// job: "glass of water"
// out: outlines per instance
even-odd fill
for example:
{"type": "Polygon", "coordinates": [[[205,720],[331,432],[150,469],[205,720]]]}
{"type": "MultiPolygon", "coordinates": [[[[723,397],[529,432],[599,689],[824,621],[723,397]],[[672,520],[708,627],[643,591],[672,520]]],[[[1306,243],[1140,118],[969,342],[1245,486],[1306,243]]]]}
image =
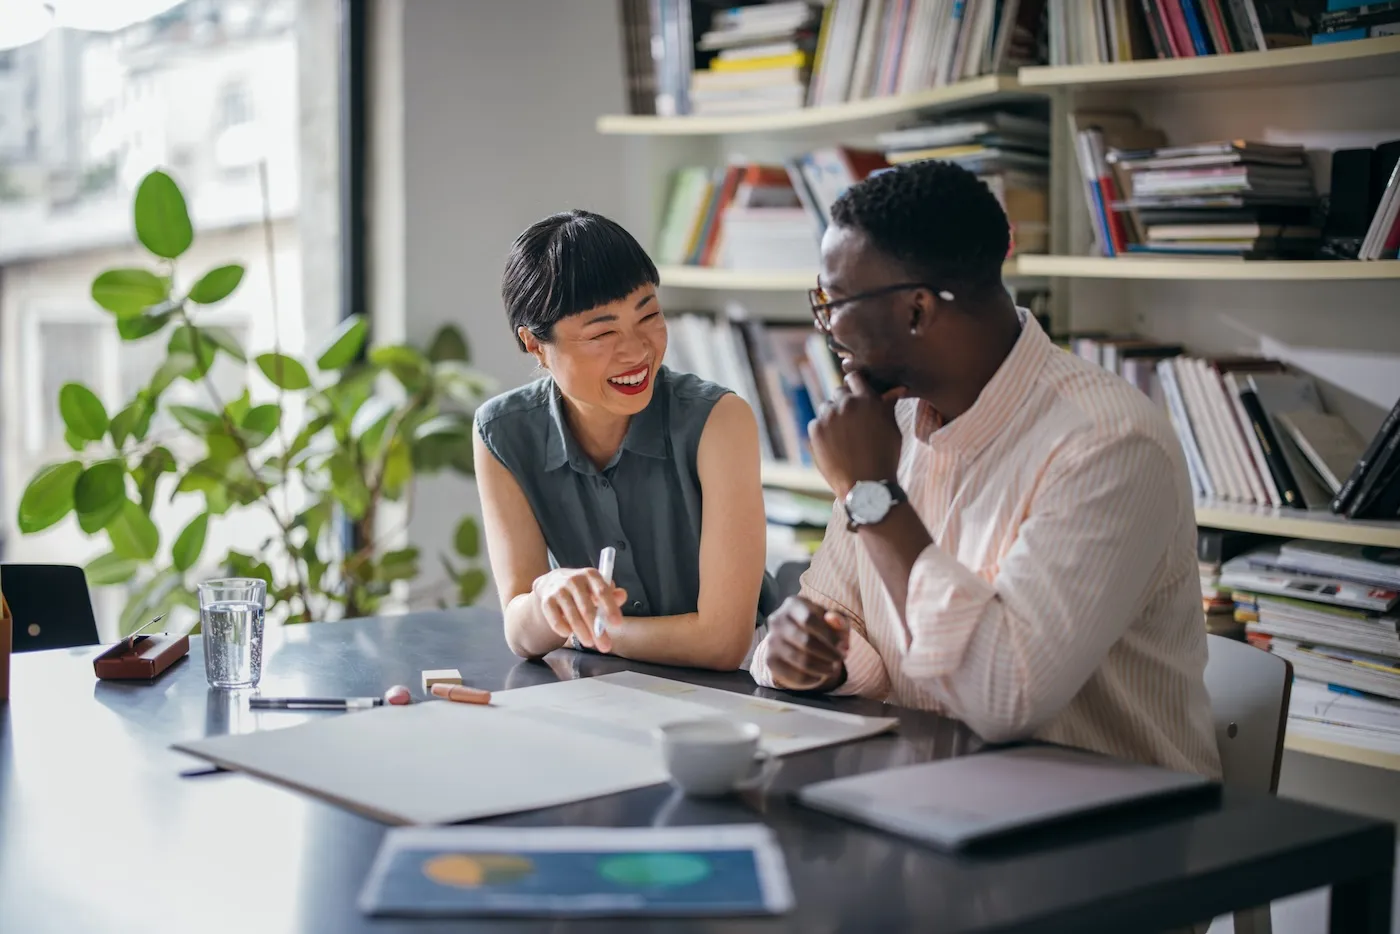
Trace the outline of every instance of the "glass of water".
{"type": "Polygon", "coordinates": [[[247,688],[257,686],[261,678],[266,583],[259,579],[229,578],[208,581],[198,584],[198,591],[206,672],[209,684],[216,688],[247,688]]]}

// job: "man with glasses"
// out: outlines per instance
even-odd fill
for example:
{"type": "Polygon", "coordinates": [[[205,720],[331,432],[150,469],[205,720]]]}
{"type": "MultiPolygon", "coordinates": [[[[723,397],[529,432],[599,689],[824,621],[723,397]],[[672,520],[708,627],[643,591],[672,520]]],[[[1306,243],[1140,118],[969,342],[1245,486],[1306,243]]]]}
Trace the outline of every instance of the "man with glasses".
{"type": "Polygon", "coordinates": [[[795,597],[775,612],[750,668],[758,683],[790,690],[858,694],[955,716],[993,743],[1032,737],[1214,777],[1220,767],[1203,673],[1206,656],[1191,491],[1180,447],[1164,414],[1129,383],[1054,346],[1031,315],[1015,306],[1000,277],[1010,237],[1005,213],[980,179],[949,163],[924,162],[881,173],[849,189],[832,207],[832,223],[822,242],[822,275],[809,296],[816,324],[842,359],[847,384],[808,427],[813,459],[838,498],[824,542],[795,597]]]}

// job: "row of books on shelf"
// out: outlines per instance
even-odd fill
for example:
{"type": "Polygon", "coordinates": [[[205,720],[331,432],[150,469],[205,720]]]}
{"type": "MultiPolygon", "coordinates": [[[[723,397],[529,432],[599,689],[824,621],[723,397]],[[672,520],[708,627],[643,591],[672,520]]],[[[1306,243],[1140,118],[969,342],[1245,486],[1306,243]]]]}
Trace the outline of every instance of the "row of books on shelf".
{"type": "MultiPolygon", "coordinates": [[[[686,312],[671,315],[665,364],[673,370],[691,373],[732,389],[750,405],[759,424],[761,452],[764,460],[811,466],[811,461],[806,429],[820,404],[831,397],[842,381],[838,360],[826,344],[825,337],[806,321],[764,321],[751,318],[741,304],[731,302],[721,314],[686,312]]],[[[1025,289],[1015,292],[1015,301],[1031,310],[1048,327],[1048,293],[1043,289],[1025,289]]]]}
{"type": "Polygon", "coordinates": [[[1180,345],[1135,337],[1078,334],[1061,338],[1065,348],[1118,374],[1165,406],[1183,449],[1195,494],[1202,498],[1275,507],[1328,510],[1352,518],[1394,518],[1400,514],[1400,399],[1396,402],[1369,443],[1341,416],[1327,411],[1313,378],[1290,370],[1281,362],[1252,356],[1190,357],[1180,345]]]}
{"type": "Polygon", "coordinates": [[[1170,147],[1161,131],[1143,124],[1134,112],[1075,112],[1069,119],[1097,253],[1111,257],[1128,253],[1208,255],[1276,259],[1394,259],[1400,249],[1400,141],[1327,153],[1308,153],[1303,146],[1244,140],[1215,141],[1170,147]],[[1323,199],[1315,189],[1313,157],[1330,159],[1330,195],[1323,199]]]}
{"type": "Polygon", "coordinates": [[[1400,33],[1400,0],[1369,4],[1355,0],[1063,0],[782,0],[719,5],[704,0],[620,0],[631,113],[665,115],[763,113],[909,93],[1033,64],[1071,65],[1216,55],[1342,41],[1400,33]]]}
{"type": "Polygon", "coordinates": [[[775,165],[739,161],[717,169],[699,165],[675,171],[655,250],[656,261],[664,265],[694,265],[735,269],[784,269],[817,268],[820,239],[830,221],[830,207],[846,188],[893,165],[928,159],[953,161],[978,174],[998,198],[1012,226],[1012,253],[1045,253],[1048,247],[1048,124],[1042,114],[990,109],[965,111],[954,116],[904,127],[878,136],[879,151],[834,146],[815,150],[775,165]]]}
{"type": "Polygon", "coordinates": [[[1201,530],[1199,544],[1208,630],[1244,639],[1291,662],[1295,677],[1289,713],[1289,729],[1292,733],[1390,752],[1400,752],[1400,615],[1400,550],[1299,540],[1276,543],[1245,533],[1201,530]]]}
{"type": "Polygon", "coordinates": [[[1149,59],[1187,58],[1345,41],[1400,32],[1400,2],[1373,3],[1333,2],[1325,11],[1317,0],[1089,0],[1048,0],[1048,60],[1051,65],[1097,64],[1149,59]]]}
{"type": "Polygon", "coordinates": [[[764,113],[907,93],[1041,61],[1038,39],[1045,0],[783,0],[767,3],[738,3],[718,9],[702,0],[621,0],[631,111],[638,114],[695,115],[764,113]]]}

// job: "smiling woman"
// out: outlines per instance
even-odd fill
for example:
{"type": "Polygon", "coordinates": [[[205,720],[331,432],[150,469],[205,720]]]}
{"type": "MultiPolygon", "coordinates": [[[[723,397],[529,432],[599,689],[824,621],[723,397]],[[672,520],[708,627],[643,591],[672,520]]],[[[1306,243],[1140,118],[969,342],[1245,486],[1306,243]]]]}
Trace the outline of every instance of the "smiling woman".
{"type": "Polygon", "coordinates": [[[738,668],[750,648],[756,622],[773,607],[775,591],[764,571],[765,528],[756,422],[750,408],[726,388],[662,367],[668,337],[657,294],[658,271],[643,249],[621,226],[594,213],[575,211],[550,216],[524,231],[512,248],[503,279],[503,300],[519,346],[536,358],[546,377],[487,402],[476,417],[477,466],[489,554],[504,606],[506,638],[516,653],[534,658],[567,644],[647,661],[723,669],[738,668]],[[606,546],[617,553],[610,579],[593,566],[606,546]],[[606,621],[595,635],[595,613],[606,621]]]}

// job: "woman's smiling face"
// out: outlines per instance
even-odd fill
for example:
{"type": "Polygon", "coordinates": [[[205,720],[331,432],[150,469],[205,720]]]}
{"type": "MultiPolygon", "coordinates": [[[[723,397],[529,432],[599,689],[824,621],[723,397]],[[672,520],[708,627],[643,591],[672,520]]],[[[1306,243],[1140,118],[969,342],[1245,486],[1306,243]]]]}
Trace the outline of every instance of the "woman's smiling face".
{"type": "Polygon", "coordinates": [[[596,407],[620,415],[632,415],[644,410],[651,400],[657,368],[661,365],[667,346],[667,330],[654,285],[645,284],[624,298],[559,320],[553,327],[550,341],[541,341],[526,328],[519,329],[519,336],[543,367],[548,370],[562,393],[584,407],[596,407]]]}

